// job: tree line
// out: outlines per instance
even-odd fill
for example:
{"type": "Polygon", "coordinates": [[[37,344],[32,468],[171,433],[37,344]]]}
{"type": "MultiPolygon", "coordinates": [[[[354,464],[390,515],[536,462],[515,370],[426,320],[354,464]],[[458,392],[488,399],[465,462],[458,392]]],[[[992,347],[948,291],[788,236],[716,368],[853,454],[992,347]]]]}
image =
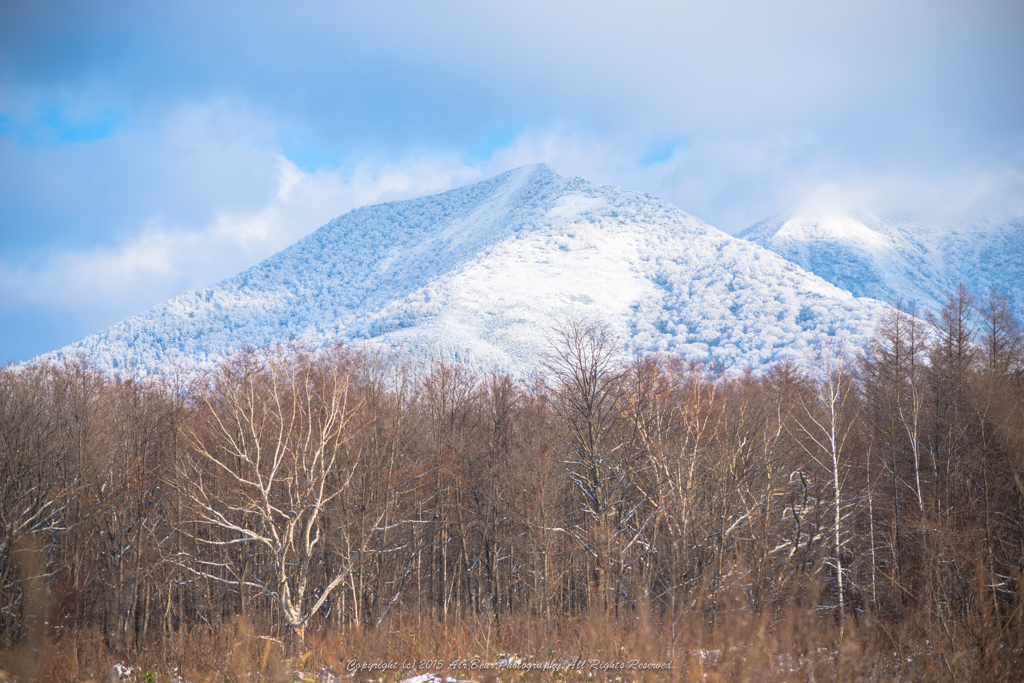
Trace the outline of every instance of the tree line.
{"type": "Polygon", "coordinates": [[[813,363],[782,362],[766,373],[727,374],[712,365],[659,356],[625,357],[607,327],[572,320],[553,333],[543,372],[528,382],[439,362],[423,368],[382,354],[336,345],[314,350],[295,343],[238,353],[197,378],[174,372],[146,378],[104,375],[80,357],[0,370],[0,644],[13,649],[44,621],[47,637],[64,643],[89,630],[113,653],[139,652],[190,631],[244,619],[258,632],[300,648],[311,628],[372,629],[402,614],[435,623],[470,615],[549,622],[586,614],[617,618],[642,610],[667,628],[696,609],[711,625],[727,607],[724,594],[740,595],[752,612],[770,618],[797,604],[839,627],[866,614],[893,625],[913,614],[950,634],[970,612],[985,609],[1003,629],[1022,629],[1019,598],[1024,557],[1024,338],[1005,300],[994,291],[979,301],[960,286],[937,316],[893,308],[867,349],[856,355],[835,339],[822,344],[813,363]]]}

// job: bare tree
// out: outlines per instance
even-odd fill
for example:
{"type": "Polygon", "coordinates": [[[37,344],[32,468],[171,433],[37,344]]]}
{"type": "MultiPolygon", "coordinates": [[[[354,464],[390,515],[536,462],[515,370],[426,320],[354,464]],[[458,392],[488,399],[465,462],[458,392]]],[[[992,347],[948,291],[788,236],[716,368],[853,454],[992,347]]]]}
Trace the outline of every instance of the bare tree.
{"type": "Polygon", "coordinates": [[[58,469],[60,465],[54,446],[61,416],[50,399],[56,369],[46,364],[19,371],[9,367],[0,370],[0,638],[12,645],[19,635],[24,592],[19,585],[14,553],[24,539],[50,537],[63,526],[62,512],[67,504],[67,492],[63,491],[58,469]]]}
{"type": "Polygon", "coordinates": [[[945,507],[947,514],[954,514],[954,499],[963,493],[956,490],[958,483],[966,480],[959,468],[967,462],[963,455],[970,437],[970,403],[968,399],[968,381],[978,359],[978,350],[974,343],[975,333],[975,301],[973,295],[962,283],[948,296],[948,300],[938,317],[929,316],[936,338],[929,357],[933,399],[930,447],[936,462],[936,473],[942,478],[945,491],[945,507]]]}
{"type": "MultiPolygon", "coordinates": [[[[929,372],[926,362],[926,336],[924,326],[913,311],[907,311],[897,305],[882,320],[861,362],[861,382],[868,419],[881,452],[880,464],[885,467],[889,499],[892,505],[888,525],[890,529],[889,545],[892,557],[891,579],[898,587],[901,603],[905,601],[908,587],[904,579],[907,555],[906,547],[917,541],[907,531],[913,528],[906,519],[909,510],[903,501],[906,488],[912,493],[922,532],[921,537],[924,554],[928,554],[925,481],[934,479],[935,459],[933,450],[926,447],[925,428],[926,408],[932,388],[926,380],[929,372]]],[[[869,506],[871,518],[869,524],[873,538],[875,506],[872,500],[869,506]]],[[[874,490],[869,486],[869,496],[874,496],[874,490]]],[[[872,572],[874,576],[875,564],[872,560],[872,572]]]]}
{"type": "Polygon", "coordinates": [[[633,518],[636,508],[627,498],[634,484],[635,464],[629,438],[620,432],[625,383],[625,371],[619,344],[608,326],[600,322],[572,320],[557,330],[546,365],[551,381],[550,395],[553,407],[567,429],[571,459],[566,463],[570,477],[582,499],[581,513],[587,521],[586,528],[577,528],[577,539],[594,559],[595,604],[601,612],[609,611],[615,603],[609,575],[618,543],[620,549],[632,542],[632,538],[619,538],[621,532],[636,526],[633,518]]]}
{"type": "Polygon", "coordinates": [[[659,553],[666,563],[662,570],[665,574],[655,598],[667,597],[667,607],[673,615],[678,607],[677,600],[686,582],[700,581],[696,565],[700,563],[703,548],[699,546],[707,535],[696,529],[703,529],[704,516],[711,513],[706,506],[699,504],[703,488],[701,478],[707,467],[720,411],[721,393],[720,383],[706,366],[686,363],[676,359],[661,359],[659,385],[656,390],[641,432],[645,451],[652,462],[657,483],[651,490],[658,496],[659,526],[663,526],[662,542],[667,547],[659,548],[659,553]]]}
{"type": "Polygon", "coordinates": [[[800,442],[806,454],[829,474],[832,491],[832,521],[833,567],[835,571],[841,624],[845,617],[843,551],[845,531],[843,525],[847,501],[844,497],[843,484],[846,475],[845,446],[855,420],[851,412],[857,410],[852,371],[844,344],[829,338],[821,344],[812,374],[814,392],[810,399],[802,399],[802,413],[795,421],[801,434],[808,439],[800,442]]]}
{"type": "Polygon", "coordinates": [[[979,309],[982,337],[982,350],[985,367],[990,374],[1002,378],[1021,379],[1024,374],[1024,333],[1019,322],[1013,316],[1010,304],[1006,297],[999,294],[997,287],[993,285],[988,296],[982,301],[979,309]]]}
{"type": "Polygon", "coordinates": [[[346,492],[360,463],[360,453],[348,450],[349,424],[354,407],[349,403],[350,361],[345,351],[337,346],[318,353],[293,347],[264,353],[246,352],[222,364],[210,379],[210,386],[200,401],[205,409],[204,431],[192,431],[190,456],[181,465],[180,478],[192,509],[196,540],[211,551],[201,557],[182,557],[191,570],[213,580],[239,584],[241,589],[253,589],[274,600],[298,647],[302,646],[307,623],[348,575],[366,539],[347,536],[344,529],[326,529],[322,523],[324,508],[346,492]],[[341,533],[345,556],[323,585],[311,586],[326,534],[341,533]],[[261,548],[268,561],[266,576],[255,571],[246,578],[224,551],[239,546],[253,550],[261,548]],[[225,568],[241,579],[228,579],[225,568]]]}

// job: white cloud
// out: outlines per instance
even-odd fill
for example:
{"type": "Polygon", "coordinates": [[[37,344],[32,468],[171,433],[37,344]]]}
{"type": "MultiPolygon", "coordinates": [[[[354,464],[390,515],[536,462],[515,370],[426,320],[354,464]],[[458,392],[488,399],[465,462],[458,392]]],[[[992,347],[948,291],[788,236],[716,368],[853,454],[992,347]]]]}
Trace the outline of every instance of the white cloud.
{"type": "Polygon", "coordinates": [[[138,232],[113,247],[51,253],[41,263],[0,263],[0,295],[7,309],[34,307],[61,310],[91,308],[122,318],[189,289],[202,287],[233,275],[284,248],[340,214],[358,206],[433,193],[480,178],[480,170],[460,164],[455,156],[422,156],[391,162],[361,161],[347,172],[323,170],[307,173],[282,156],[277,158],[277,184],[264,206],[255,211],[221,212],[205,226],[195,228],[167,225],[158,217],[151,218],[138,232]]]}
{"type": "Polygon", "coordinates": [[[654,194],[724,231],[734,233],[775,214],[810,202],[819,209],[839,212],[854,209],[906,213],[938,219],[964,219],[1024,214],[1024,177],[1018,167],[991,159],[923,168],[912,163],[864,164],[841,156],[818,137],[809,133],[784,135],[704,135],[681,141],[664,160],[646,164],[642,161],[652,139],[641,135],[612,137],[574,132],[562,126],[524,131],[505,148],[495,152],[486,168],[489,174],[523,164],[545,162],[564,175],[579,175],[589,180],[654,194]]]}

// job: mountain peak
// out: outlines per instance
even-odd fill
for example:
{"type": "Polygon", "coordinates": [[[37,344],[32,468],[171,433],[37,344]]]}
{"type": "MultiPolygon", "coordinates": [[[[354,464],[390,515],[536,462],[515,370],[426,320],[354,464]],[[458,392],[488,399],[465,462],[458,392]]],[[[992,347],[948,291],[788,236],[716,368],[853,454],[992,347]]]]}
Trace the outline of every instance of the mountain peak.
{"type": "Polygon", "coordinates": [[[513,169],[485,181],[432,196],[359,208],[335,219],[288,248],[232,278],[205,289],[184,294],[62,350],[88,353],[102,368],[154,370],[179,361],[196,367],[209,364],[244,345],[259,346],[294,337],[316,345],[336,339],[394,346],[414,355],[464,362],[480,369],[497,369],[520,375],[535,372],[551,331],[568,318],[600,319],[612,327],[628,351],[669,353],[696,360],[715,360],[729,367],[763,368],[785,356],[804,357],[821,337],[840,335],[856,346],[866,342],[882,308],[877,302],[857,299],[754,244],[727,236],[660,199],[557,174],[545,163],[513,169]]]}

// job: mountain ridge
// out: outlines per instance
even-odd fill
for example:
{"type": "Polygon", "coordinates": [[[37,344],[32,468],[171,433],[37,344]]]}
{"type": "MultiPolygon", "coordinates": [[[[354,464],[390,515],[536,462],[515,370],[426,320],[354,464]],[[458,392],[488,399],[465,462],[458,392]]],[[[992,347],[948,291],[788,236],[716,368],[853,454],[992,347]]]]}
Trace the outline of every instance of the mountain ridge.
{"type": "Polygon", "coordinates": [[[659,351],[697,360],[716,360],[728,367],[764,369],[784,357],[805,358],[820,338],[839,335],[856,347],[865,344],[885,306],[869,299],[858,299],[751,242],[733,238],[657,198],[559,175],[542,164],[514,169],[480,183],[421,198],[359,208],[340,216],[270,258],[216,285],[179,296],[57,352],[87,354],[103,369],[151,371],[177,363],[206,367],[244,345],[261,346],[294,337],[318,345],[335,339],[388,345],[416,356],[440,358],[524,376],[535,371],[550,331],[561,320],[578,317],[606,320],[630,352],[659,351]]]}
{"type": "Polygon", "coordinates": [[[1008,298],[1018,320],[1024,319],[1024,217],[986,218],[974,220],[927,220],[899,214],[878,214],[862,209],[841,212],[805,211],[797,209],[766,219],[747,228],[735,235],[767,249],[857,296],[864,296],[911,308],[939,311],[957,285],[963,283],[979,297],[986,296],[993,284],[1008,298]]]}

